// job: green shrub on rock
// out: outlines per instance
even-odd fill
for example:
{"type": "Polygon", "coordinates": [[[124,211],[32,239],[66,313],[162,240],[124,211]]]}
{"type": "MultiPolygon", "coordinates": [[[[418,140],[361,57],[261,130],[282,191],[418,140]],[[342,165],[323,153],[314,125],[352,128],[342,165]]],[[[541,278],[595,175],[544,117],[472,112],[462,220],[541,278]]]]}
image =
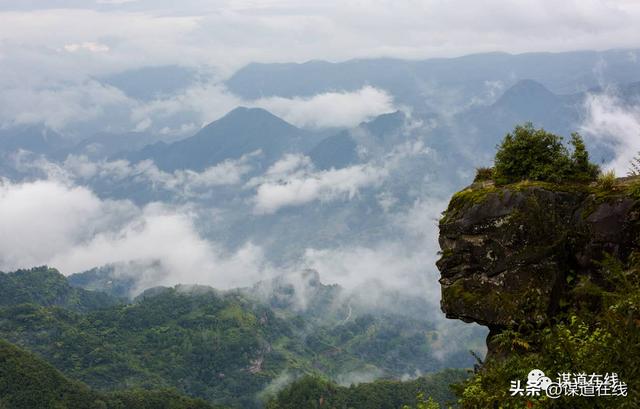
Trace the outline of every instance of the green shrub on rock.
{"type": "Polygon", "coordinates": [[[548,132],[541,128],[536,130],[530,122],[524,125],[516,126],[513,132],[507,134],[499,147],[495,157],[494,178],[497,184],[506,184],[525,180],[544,181],[558,183],[569,181],[590,181],[595,180],[599,172],[598,166],[590,162],[588,152],[582,139],[577,133],[572,134],[570,143],[573,148],[571,152],[565,145],[562,137],[548,132]]]}
{"type": "Polygon", "coordinates": [[[494,169],[489,167],[481,167],[476,169],[476,175],[474,179],[474,182],[480,182],[490,180],[492,180],[494,175],[494,169]]]}

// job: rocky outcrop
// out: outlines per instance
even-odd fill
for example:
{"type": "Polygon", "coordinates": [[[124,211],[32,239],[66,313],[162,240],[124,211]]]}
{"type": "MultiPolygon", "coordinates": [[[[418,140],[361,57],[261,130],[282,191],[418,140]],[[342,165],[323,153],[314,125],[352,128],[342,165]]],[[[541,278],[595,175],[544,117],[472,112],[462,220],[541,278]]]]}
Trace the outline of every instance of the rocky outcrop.
{"type": "Polygon", "coordinates": [[[535,182],[523,182],[498,188],[491,182],[477,183],[454,195],[440,223],[440,243],[442,255],[437,264],[441,272],[442,308],[448,317],[487,325],[493,335],[510,326],[545,325],[565,306],[576,302],[572,289],[580,275],[588,275],[597,282],[602,270],[598,264],[608,254],[625,261],[638,246],[640,227],[640,181],[635,178],[617,179],[614,186],[606,189],[595,183],[590,185],[557,185],[535,182]]]}

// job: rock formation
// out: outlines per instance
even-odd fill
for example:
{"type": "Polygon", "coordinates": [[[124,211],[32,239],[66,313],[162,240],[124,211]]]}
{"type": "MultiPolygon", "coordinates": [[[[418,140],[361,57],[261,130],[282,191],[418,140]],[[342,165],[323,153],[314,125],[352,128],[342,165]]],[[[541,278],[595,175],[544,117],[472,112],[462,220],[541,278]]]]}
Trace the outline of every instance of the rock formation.
{"type": "MultiPolygon", "coordinates": [[[[638,246],[640,227],[640,183],[634,178],[625,178],[606,188],[596,183],[561,185],[538,182],[525,182],[504,186],[496,186],[491,182],[478,182],[454,195],[440,222],[440,243],[442,255],[437,264],[441,274],[442,301],[441,306],[447,317],[482,324],[490,328],[489,338],[508,327],[545,326],[566,306],[580,302],[571,290],[581,275],[588,275],[597,283],[602,270],[598,265],[608,254],[624,262],[638,246]]],[[[488,341],[490,354],[494,351],[488,341]]]]}

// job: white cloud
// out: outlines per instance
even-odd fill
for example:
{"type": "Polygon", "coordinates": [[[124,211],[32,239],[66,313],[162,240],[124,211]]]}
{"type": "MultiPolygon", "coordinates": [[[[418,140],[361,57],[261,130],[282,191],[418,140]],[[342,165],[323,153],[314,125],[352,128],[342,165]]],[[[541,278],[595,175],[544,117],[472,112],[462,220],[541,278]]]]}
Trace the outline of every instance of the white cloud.
{"type": "Polygon", "coordinates": [[[237,160],[227,160],[198,172],[190,170],[177,170],[171,173],[163,171],[156,166],[152,161],[147,160],[131,165],[127,161],[109,162],[103,162],[100,177],[107,178],[114,176],[119,179],[124,174],[135,182],[140,182],[144,184],[150,184],[157,190],[162,189],[176,193],[180,197],[195,197],[210,194],[210,189],[217,186],[234,185],[239,184],[244,176],[252,169],[248,161],[260,153],[253,154],[245,155],[237,160]]]}
{"type": "Polygon", "coordinates": [[[158,99],[145,103],[137,103],[130,118],[137,128],[148,129],[155,119],[167,118],[177,114],[193,112],[198,113],[200,125],[204,125],[219,118],[237,106],[258,107],[263,108],[294,125],[305,128],[352,127],[381,114],[397,110],[390,95],[383,90],[368,86],[352,92],[332,92],[318,94],[308,98],[296,97],[292,98],[274,97],[251,100],[244,100],[229,92],[223,85],[213,82],[199,83],[176,95],[158,99]]]}
{"type": "Polygon", "coordinates": [[[313,165],[311,160],[308,156],[297,154],[286,154],[278,161],[267,169],[265,175],[269,180],[277,179],[299,172],[303,172],[308,169],[311,169],[313,165]]]}
{"type": "Polygon", "coordinates": [[[263,255],[260,248],[249,243],[234,253],[228,253],[213,243],[204,239],[197,233],[191,216],[158,204],[151,204],[142,209],[138,217],[117,231],[100,231],[88,241],[74,246],[56,255],[47,263],[59,267],[68,272],[81,271],[92,267],[113,263],[125,263],[131,261],[157,266],[137,285],[141,288],[147,288],[154,285],[175,285],[181,283],[206,284],[222,289],[228,289],[252,284],[265,275],[263,255]]]}
{"type": "Polygon", "coordinates": [[[163,119],[177,114],[184,113],[194,112],[198,114],[200,123],[198,125],[203,126],[221,117],[238,106],[243,105],[252,105],[249,103],[245,104],[243,100],[230,93],[220,84],[213,82],[199,83],[176,95],[164,98],[159,98],[146,103],[139,103],[132,109],[131,120],[135,123],[141,123],[147,120],[151,124],[154,119],[163,119]]]}
{"type": "Polygon", "coordinates": [[[365,86],[359,90],[351,92],[331,92],[319,94],[309,98],[298,97],[294,98],[272,97],[255,101],[251,103],[266,109],[296,126],[312,128],[333,127],[352,127],[381,114],[392,112],[396,110],[393,103],[393,98],[386,92],[370,86],[365,86]]]}
{"type": "Polygon", "coordinates": [[[132,101],[128,98],[118,89],[91,80],[83,83],[50,88],[30,88],[21,84],[3,89],[0,93],[0,124],[21,124],[44,123],[49,127],[58,130],[65,127],[69,122],[82,123],[95,119],[103,115],[108,108],[126,109],[132,105],[132,101]]]}
{"type": "Polygon", "coordinates": [[[247,183],[247,187],[257,187],[254,199],[254,213],[259,214],[272,214],[285,207],[303,205],[316,201],[326,202],[341,199],[352,199],[358,195],[363,188],[379,186],[387,179],[391,172],[402,165],[406,158],[431,154],[431,150],[420,141],[409,141],[395,147],[390,153],[376,160],[339,169],[319,170],[314,169],[312,162],[302,154],[287,155],[270,167],[263,177],[252,179],[247,183]]]}
{"type": "Polygon", "coordinates": [[[173,208],[157,203],[140,208],[127,201],[101,200],[86,188],[70,186],[57,181],[39,181],[17,184],[4,181],[0,187],[0,269],[5,271],[45,264],[57,267],[67,274],[111,263],[121,264],[134,263],[139,266],[147,266],[141,288],[157,285],[174,285],[180,283],[195,283],[212,285],[218,288],[229,288],[250,284],[269,274],[261,249],[249,243],[232,253],[201,237],[195,227],[194,215],[186,209],[173,208]]]}
{"type": "MultiPolygon", "coordinates": [[[[440,296],[435,263],[439,249],[437,224],[442,211],[446,206],[446,201],[434,198],[417,201],[406,211],[391,216],[388,226],[389,230],[398,229],[399,235],[369,246],[355,244],[331,248],[318,249],[312,248],[307,249],[304,258],[305,265],[320,272],[323,282],[337,283],[349,289],[355,289],[372,283],[379,283],[381,289],[402,291],[408,294],[422,296],[437,305],[440,296]]],[[[372,293],[372,299],[376,298],[372,293]]]]}
{"type": "Polygon", "coordinates": [[[430,307],[423,311],[423,317],[434,323],[439,338],[432,345],[434,356],[443,361],[470,348],[482,356],[487,349],[482,335],[487,331],[476,324],[469,325],[456,320],[446,320],[440,309],[441,292],[438,280],[439,276],[435,264],[439,252],[438,235],[438,221],[441,216],[441,211],[446,208],[447,201],[439,198],[424,198],[418,200],[408,209],[391,215],[386,228],[389,232],[396,231],[394,235],[370,245],[361,245],[354,243],[333,247],[307,249],[302,260],[303,267],[316,269],[320,274],[322,282],[328,284],[337,283],[346,289],[347,294],[359,295],[358,301],[362,306],[400,312],[395,294],[401,294],[403,299],[420,298],[430,307]]]}
{"type": "Polygon", "coordinates": [[[369,165],[357,165],[340,169],[333,169],[322,171],[314,171],[309,160],[300,155],[290,155],[275,164],[267,172],[268,178],[263,181],[254,181],[250,184],[258,184],[256,192],[254,209],[257,214],[271,214],[284,207],[304,205],[316,200],[328,201],[343,197],[351,199],[363,188],[381,183],[388,173],[386,169],[376,167],[369,165]]]}
{"type": "Polygon", "coordinates": [[[211,194],[211,189],[216,187],[242,184],[243,179],[252,169],[251,161],[261,155],[260,150],[242,156],[238,159],[227,160],[205,169],[201,172],[186,169],[182,169],[171,172],[166,172],[158,168],[152,160],[146,160],[133,164],[125,160],[106,160],[92,161],[85,156],[69,155],[62,164],[51,162],[44,158],[24,151],[14,155],[13,161],[16,170],[25,174],[31,174],[35,172],[37,176],[56,181],[63,181],[68,184],[83,183],[102,183],[106,182],[117,185],[126,181],[150,186],[155,190],[162,190],[176,194],[174,199],[188,199],[207,196],[211,194]]]}
{"type": "Polygon", "coordinates": [[[0,186],[0,222],[2,237],[0,263],[4,270],[43,264],[77,243],[89,238],[90,232],[86,226],[104,226],[110,217],[125,218],[131,217],[132,207],[127,203],[102,202],[88,190],[77,187],[71,187],[55,182],[43,181],[21,184],[15,184],[5,181],[0,186]],[[119,215],[113,214],[117,210],[119,215]]]}
{"type": "Polygon", "coordinates": [[[71,52],[76,52],[84,50],[94,53],[98,53],[107,52],[111,49],[106,45],[94,42],[89,41],[87,42],[67,44],[63,47],[66,51],[71,52]]]}
{"type": "Polygon", "coordinates": [[[612,169],[619,175],[624,175],[629,171],[631,159],[640,152],[640,105],[631,105],[623,103],[615,94],[610,91],[605,93],[588,95],[585,101],[587,116],[581,127],[581,131],[588,136],[595,138],[612,148],[616,155],[614,160],[605,166],[612,169]]]}

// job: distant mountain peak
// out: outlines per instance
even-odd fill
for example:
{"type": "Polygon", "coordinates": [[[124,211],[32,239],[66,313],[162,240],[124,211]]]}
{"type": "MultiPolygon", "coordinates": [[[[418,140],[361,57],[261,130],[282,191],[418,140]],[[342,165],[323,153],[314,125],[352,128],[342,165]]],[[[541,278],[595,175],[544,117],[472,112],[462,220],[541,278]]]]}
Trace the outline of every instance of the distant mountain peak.
{"type": "Polygon", "coordinates": [[[231,123],[240,124],[259,124],[264,125],[268,124],[278,126],[286,127],[292,129],[296,127],[265,109],[257,107],[238,106],[226,114],[221,118],[211,123],[204,128],[220,125],[226,125],[231,123]]]}
{"type": "Polygon", "coordinates": [[[298,150],[307,132],[292,125],[264,109],[240,106],[234,109],[221,118],[207,125],[193,136],[163,146],[157,144],[128,155],[129,159],[133,162],[152,158],[158,167],[167,171],[172,171],[178,169],[193,169],[199,171],[229,159],[237,159],[252,152],[261,151],[262,166],[267,166],[277,160],[285,153],[298,150]]]}
{"type": "Polygon", "coordinates": [[[509,108],[507,109],[523,112],[530,112],[533,110],[541,110],[545,112],[561,103],[561,98],[557,95],[553,93],[542,84],[534,80],[526,79],[521,80],[505,91],[503,95],[495,102],[494,106],[500,108],[509,108]]]}
{"type": "Polygon", "coordinates": [[[373,134],[380,137],[386,134],[396,131],[402,127],[407,117],[403,111],[398,110],[394,112],[382,114],[366,122],[361,123],[360,126],[366,129],[373,134]]]}
{"type": "Polygon", "coordinates": [[[515,98],[532,97],[537,99],[542,98],[550,98],[557,99],[557,95],[554,94],[542,84],[534,80],[528,79],[524,79],[519,81],[511,87],[505,91],[499,101],[508,100],[515,98]]]}

